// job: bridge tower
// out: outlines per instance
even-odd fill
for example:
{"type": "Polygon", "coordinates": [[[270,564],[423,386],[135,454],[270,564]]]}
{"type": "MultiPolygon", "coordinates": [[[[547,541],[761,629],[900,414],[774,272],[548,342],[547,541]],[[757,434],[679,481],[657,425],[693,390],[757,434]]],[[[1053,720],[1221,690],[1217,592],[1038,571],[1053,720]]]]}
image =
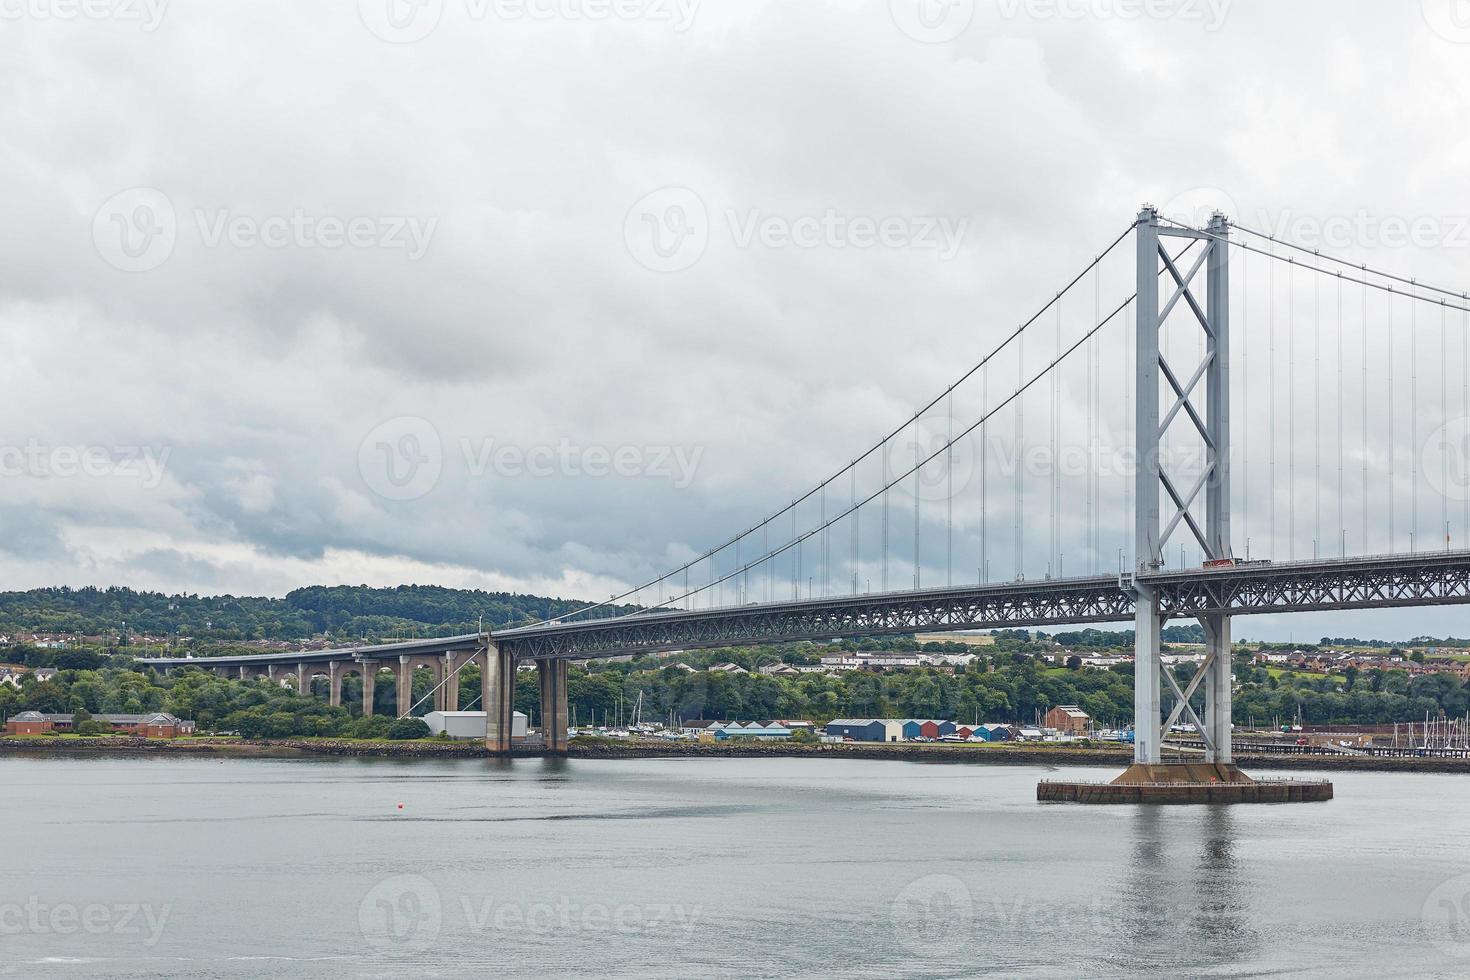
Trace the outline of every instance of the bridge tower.
{"type": "MultiPolygon", "coordinates": [[[[1135,764],[1158,765],[1163,736],[1183,716],[1194,722],[1202,734],[1208,762],[1231,764],[1231,636],[1229,615],[1211,614],[1200,618],[1207,640],[1206,659],[1199,672],[1183,687],[1161,660],[1161,631],[1166,619],[1148,577],[1164,569],[1165,549],[1175,532],[1192,534],[1206,561],[1232,558],[1230,527],[1229,328],[1229,222],[1217,211],[1204,232],[1162,222],[1155,208],[1146,205],[1137,219],[1136,398],[1135,572],[1124,584],[1135,590],[1135,764]],[[1204,360],[1177,371],[1164,354],[1159,334],[1180,303],[1188,320],[1204,332],[1204,360]],[[1164,437],[1170,431],[1184,432],[1199,447],[1202,465],[1192,484],[1178,482],[1160,453],[1164,437]],[[1189,702],[1202,684],[1205,690],[1204,719],[1189,702]],[[1175,702],[1161,726],[1163,692],[1167,688],[1175,702]],[[1202,527],[1190,508],[1202,492],[1204,496],[1202,527]],[[1161,415],[1161,386],[1167,384],[1171,404],[1161,415]],[[1169,520],[1161,524],[1161,504],[1167,505],[1169,520]],[[1204,303],[1199,302],[1201,272],[1204,277],[1204,303]],[[1186,270],[1176,264],[1175,257],[1190,260],[1186,270]],[[1162,280],[1169,298],[1160,306],[1162,280]]],[[[1195,344],[1173,346],[1194,351],[1195,344]]]]}

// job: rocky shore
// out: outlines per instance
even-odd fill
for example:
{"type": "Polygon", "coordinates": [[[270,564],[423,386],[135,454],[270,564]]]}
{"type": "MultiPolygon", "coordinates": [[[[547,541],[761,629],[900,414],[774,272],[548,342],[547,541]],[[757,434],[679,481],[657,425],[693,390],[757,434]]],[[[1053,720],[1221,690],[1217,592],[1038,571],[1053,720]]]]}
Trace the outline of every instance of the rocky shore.
{"type": "MultiPolygon", "coordinates": [[[[831,759],[879,759],[944,764],[1125,767],[1132,761],[1128,746],[1082,747],[1036,745],[805,743],[786,742],[710,743],[578,738],[572,741],[567,756],[580,759],[817,757],[831,759]]],[[[0,756],[26,754],[255,757],[260,758],[300,758],[314,756],[405,758],[486,758],[490,755],[479,742],[427,740],[402,741],[319,738],[260,739],[218,738],[149,739],[125,737],[74,738],[0,737],[0,756]]],[[[1396,758],[1302,755],[1262,755],[1237,752],[1236,763],[1248,770],[1306,770],[1317,771],[1470,773],[1470,759],[1396,758]]],[[[541,755],[538,743],[518,747],[514,755],[533,757],[541,755]]]]}

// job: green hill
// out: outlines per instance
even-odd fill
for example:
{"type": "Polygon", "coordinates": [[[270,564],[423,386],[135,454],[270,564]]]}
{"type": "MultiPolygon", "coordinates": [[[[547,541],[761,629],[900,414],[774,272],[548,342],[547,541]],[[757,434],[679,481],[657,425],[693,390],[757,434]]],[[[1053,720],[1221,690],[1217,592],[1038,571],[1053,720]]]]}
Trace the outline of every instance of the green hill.
{"type": "Polygon", "coordinates": [[[359,586],[314,586],[296,590],[282,598],[172,595],[121,588],[50,588],[0,593],[0,632],[77,633],[87,635],[146,635],[222,642],[252,640],[298,640],[325,634],[351,641],[402,637],[450,635],[520,624],[569,613],[587,602],[522,594],[410,585],[387,588],[359,586]]]}

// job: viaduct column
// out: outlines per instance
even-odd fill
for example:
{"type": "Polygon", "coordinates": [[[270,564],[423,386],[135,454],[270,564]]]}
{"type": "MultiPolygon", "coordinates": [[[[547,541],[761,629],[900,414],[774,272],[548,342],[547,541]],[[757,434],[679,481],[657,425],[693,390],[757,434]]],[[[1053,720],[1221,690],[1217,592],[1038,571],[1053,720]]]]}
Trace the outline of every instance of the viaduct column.
{"type": "Polygon", "coordinates": [[[303,663],[299,663],[296,668],[298,684],[297,691],[299,695],[311,695],[310,676],[308,666],[303,663]]]}
{"type": "Polygon", "coordinates": [[[568,717],[567,688],[568,662],[563,659],[541,659],[536,661],[540,686],[542,730],[546,753],[565,754],[568,747],[567,727],[568,717]]]}
{"type": "Polygon", "coordinates": [[[492,640],[486,639],[484,668],[482,672],[482,702],[487,713],[486,747],[493,754],[509,754],[511,750],[516,663],[514,656],[492,640]]]}
{"type": "Polygon", "coordinates": [[[413,669],[410,655],[400,655],[396,682],[396,717],[404,717],[409,711],[412,704],[412,683],[413,669]]]}
{"type": "Polygon", "coordinates": [[[363,716],[371,716],[373,712],[374,693],[376,677],[379,664],[375,661],[360,661],[361,667],[363,716]]]}
{"type": "Polygon", "coordinates": [[[454,651],[446,651],[443,657],[443,672],[442,676],[443,684],[440,690],[437,700],[439,711],[459,711],[459,677],[455,672],[457,656],[454,651]]]}
{"type": "Polygon", "coordinates": [[[342,702],[342,677],[341,664],[336,660],[328,662],[329,707],[340,707],[342,702]]]}

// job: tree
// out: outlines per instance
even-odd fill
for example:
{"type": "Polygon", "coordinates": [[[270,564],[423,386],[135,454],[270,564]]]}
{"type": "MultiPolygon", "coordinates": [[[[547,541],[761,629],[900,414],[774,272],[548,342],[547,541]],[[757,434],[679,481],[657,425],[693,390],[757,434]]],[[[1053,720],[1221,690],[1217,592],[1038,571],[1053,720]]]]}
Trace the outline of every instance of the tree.
{"type": "Polygon", "coordinates": [[[429,727],[421,718],[413,717],[404,717],[392,721],[387,730],[386,737],[393,740],[407,740],[425,738],[429,737],[431,733],[429,727]]]}

